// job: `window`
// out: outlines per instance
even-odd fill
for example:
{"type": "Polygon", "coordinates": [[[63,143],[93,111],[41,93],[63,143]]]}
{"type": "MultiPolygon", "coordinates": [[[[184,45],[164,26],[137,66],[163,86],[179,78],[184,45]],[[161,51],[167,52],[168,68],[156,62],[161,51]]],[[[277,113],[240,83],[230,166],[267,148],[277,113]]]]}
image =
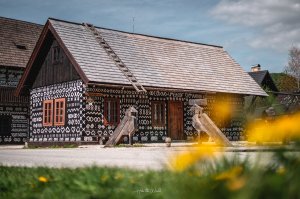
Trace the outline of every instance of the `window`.
{"type": "Polygon", "coordinates": [[[11,136],[11,126],[12,122],[10,121],[12,121],[11,116],[7,115],[0,115],[0,136],[11,136]]]}
{"type": "Polygon", "coordinates": [[[43,101],[43,126],[61,126],[65,125],[65,98],[59,98],[61,99],[47,100],[43,101]],[[53,117],[54,119],[54,124],[53,121],[53,117]]]}
{"type": "Polygon", "coordinates": [[[52,47],[52,64],[58,64],[62,62],[61,51],[60,47],[59,46],[56,46],[52,47]]]}
{"type": "Polygon", "coordinates": [[[159,101],[154,101],[156,102],[152,102],[151,106],[152,120],[152,126],[158,127],[162,127],[165,126],[165,102],[159,101]]]}
{"type": "Polygon", "coordinates": [[[53,109],[53,100],[45,100],[43,103],[43,126],[52,126],[53,109]]]}
{"type": "Polygon", "coordinates": [[[65,98],[62,98],[58,99],[53,100],[55,101],[54,116],[54,125],[56,126],[60,126],[65,124],[65,98]]]}
{"type": "Polygon", "coordinates": [[[110,99],[106,98],[108,99],[104,99],[104,124],[107,125],[118,125],[118,124],[120,120],[120,106],[119,99],[113,98],[114,99],[110,99]]]}

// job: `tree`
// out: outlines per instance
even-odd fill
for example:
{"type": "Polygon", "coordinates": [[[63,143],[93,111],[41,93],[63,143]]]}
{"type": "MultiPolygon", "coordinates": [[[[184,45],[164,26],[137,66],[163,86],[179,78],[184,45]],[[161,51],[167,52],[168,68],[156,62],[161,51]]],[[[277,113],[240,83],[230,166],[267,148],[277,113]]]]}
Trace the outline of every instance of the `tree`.
{"type": "Polygon", "coordinates": [[[296,78],[288,74],[284,73],[271,73],[271,76],[276,86],[279,90],[279,91],[284,92],[292,92],[296,90],[297,90],[297,82],[296,78]]]}
{"type": "Polygon", "coordinates": [[[296,78],[297,82],[297,87],[299,91],[300,87],[300,49],[297,47],[294,46],[289,49],[289,57],[288,66],[286,66],[286,72],[292,76],[296,78]]]}

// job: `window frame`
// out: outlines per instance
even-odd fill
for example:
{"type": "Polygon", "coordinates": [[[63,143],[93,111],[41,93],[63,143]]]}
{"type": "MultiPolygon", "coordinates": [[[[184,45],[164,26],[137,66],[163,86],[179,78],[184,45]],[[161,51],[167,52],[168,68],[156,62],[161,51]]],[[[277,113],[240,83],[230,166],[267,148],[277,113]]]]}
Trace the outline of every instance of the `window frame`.
{"type": "Polygon", "coordinates": [[[62,49],[61,50],[60,46],[56,45],[58,46],[53,46],[52,49],[52,64],[58,64],[62,63],[62,54],[61,56],[62,51],[61,53],[62,49]]]}
{"type": "Polygon", "coordinates": [[[43,126],[52,126],[53,124],[53,100],[44,100],[43,103],[43,126]],[[45,106],[48,104],[50,104],[50,108],[49,106],[50,109],[47,109],[49,108],[45,106]],[[45,114],[45,110],[46,112],[48,114],[45,114]]]}
{"type": "Polygon", "coordinates": [[[152,101],[151,104],[151,119],[152,127],[165,127],[166,123],[166,117],[165,119],[166,113],[166,105],[165,101],[152,101]],[[155,105],[159,105],[161,106],[160,111],[161,112],[157,112],[158,108],[157,110],[157,107],[155,111],[155,105]],[[156,114],[160,114],[160,117],[159,117],[158,116],[156,120],[155,114],[156,116],[156,114]],[[160,118],[160,122],[159,119],[160,118]]]}
{"type": "Polygon", "coordinates": [[[65,124],[65,115],[66,107],[65,98],[57,98],[59,99],[54,99],[54,110],[53,108],[54,114],[53,114],[54,116],[54,126],[64,126],[65,124]],[[58,115],[60,118],[61,116],[61,121],[57,121],[58,117],[57,119],[57,102],[58,103],[60,104],[62,101],[62,107],[59,107],[60,110],[62,110],[62,113],[58,115]]]}
{"type": "MultiPolygon", "coordinates": [[[[104,98],[104,125],[106,126],[110,125],[111,126],[117,126],[120,122],[120,102],[119,98],[104,98]],[[116,113],[108,113],[109,109],[108,111],[108,103],[111,102],[109,103],[114,102],[116,103],[116,110],[115,108],[116,113]],[[108,121],[108,115],[112,115],[114,116],[110,116],[114,118],[113,121],[108,121]],[[116,118],[116,122],[115,120],[116,118]]],[[[112,110],[110,107],[110,111],[112,110]]]]}

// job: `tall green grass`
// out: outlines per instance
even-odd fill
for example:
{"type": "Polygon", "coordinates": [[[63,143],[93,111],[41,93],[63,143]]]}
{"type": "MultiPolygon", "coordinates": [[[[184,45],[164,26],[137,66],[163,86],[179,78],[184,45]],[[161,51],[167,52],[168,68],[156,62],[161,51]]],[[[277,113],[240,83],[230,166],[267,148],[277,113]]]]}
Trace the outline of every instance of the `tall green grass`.
{"type": "Polygon", "coordinates": [[[128,169],[95,167],[72,169],[40,168],[10,167],[0,166],[0,198],[111,198],[170,198],[174,199],[179,198],[198,198],[208,199],[212,198],[221,199],[231,198],[250,199],[261,198],[265,199],[284,198],[300,198],[300,160],[296,153],[288,153],[279,151],[274,154],[275,161],[264,167],[251,164],[246,160],[241,160],[237,158],[227,159],[225,157],[214,162],[210,161],[200,161],[183,171],[178,172],[169,170],[155,171],[141,171],[128,169]]]}

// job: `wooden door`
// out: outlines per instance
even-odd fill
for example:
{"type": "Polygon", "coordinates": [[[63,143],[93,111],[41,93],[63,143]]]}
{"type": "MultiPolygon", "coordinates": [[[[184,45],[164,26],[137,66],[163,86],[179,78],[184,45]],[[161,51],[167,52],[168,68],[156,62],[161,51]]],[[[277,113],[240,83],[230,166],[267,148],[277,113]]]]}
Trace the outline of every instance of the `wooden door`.
{"type": "Polygon", "coordinates": [[[173,140],[182,140],[184,139],[183,128],[183,103],[179,101],[171,101],[169,102],[168,111],[168,134],[171,138],[173,140]]]}

